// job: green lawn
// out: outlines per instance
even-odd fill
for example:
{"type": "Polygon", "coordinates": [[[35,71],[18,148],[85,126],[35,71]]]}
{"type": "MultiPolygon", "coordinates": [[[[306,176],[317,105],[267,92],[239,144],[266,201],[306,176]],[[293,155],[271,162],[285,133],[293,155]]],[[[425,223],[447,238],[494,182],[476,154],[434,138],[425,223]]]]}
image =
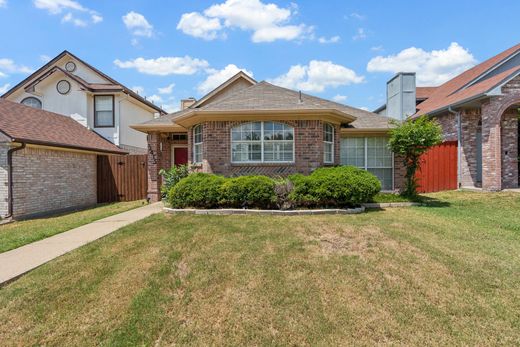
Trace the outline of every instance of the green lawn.
{"type": "Polygon", "coordinates": [[[498,193],[451,192],[427,195],[437,201],[430,206],[374,211],[358,215],[304,216],[176,216],[159,214],[132,225],[36,269],[0,290],[0,339],[3,345],[131,346],[208,345],[441,345],[520,345],[520,194],[498,193]]]}
{"type": "Polygon", "coordinates": [[[40,240],[45,238],[89,223],[109,216],[142,206],[145,201],[135,201],[131,202],[123,202],[107,204],[100,204],[92,208],[39,218],[30,220],[18,221],[0,226],[0,253],[40,240]]]}

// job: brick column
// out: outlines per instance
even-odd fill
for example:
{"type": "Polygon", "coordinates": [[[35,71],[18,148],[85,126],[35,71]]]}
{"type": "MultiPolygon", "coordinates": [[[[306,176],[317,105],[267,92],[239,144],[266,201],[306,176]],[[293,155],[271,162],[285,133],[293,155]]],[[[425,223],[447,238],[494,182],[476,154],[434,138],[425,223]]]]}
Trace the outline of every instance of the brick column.
{"type": "Polygon", "coordinates": [[[490,191],[497,191],[501,190],[501,168],[501,131],[500,122],[501,114],[498,113],[499,107],[496,102],[488,101],[482,105],[482,189],[490,191]]]}
{"type": "Polygon", "coordinates": [[[161,199],[160,186],[161,188],[161,178],[158,171],[162,168],[162,154],[160,148],[161,139],[160,138],[160,133],[150,133],[148,136],[148,187],[147,194],[149,201],[154,202],[160,201],[161,199]]]}

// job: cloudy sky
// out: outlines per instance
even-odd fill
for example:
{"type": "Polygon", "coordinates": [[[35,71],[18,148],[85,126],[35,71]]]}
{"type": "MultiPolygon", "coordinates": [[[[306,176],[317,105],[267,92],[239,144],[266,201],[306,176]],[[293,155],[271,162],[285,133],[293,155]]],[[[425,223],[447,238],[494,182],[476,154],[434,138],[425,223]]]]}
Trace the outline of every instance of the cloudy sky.
{"type": "Polygon", "coordinates": [[[170,111],[178,109],[179,100],[191,96],[199,98],[238,71],[243,70],[255,78],[355,106],[372,110],[384,102],[386,81],[397,71],[416,71],[418,84],[424,86],[437,85],[479,62],[520,42],[520,32],[516,27],[520,5],[519,0],[500,0],[500,6],[488,0],[410,1],[348,0],[327,1],[233,0],[193,1],[132,0],[119,1],[80,0],[0,0],[0,29],[2,33],[0,48],[0,94],[53,57],[66,49],[170,111]]]}

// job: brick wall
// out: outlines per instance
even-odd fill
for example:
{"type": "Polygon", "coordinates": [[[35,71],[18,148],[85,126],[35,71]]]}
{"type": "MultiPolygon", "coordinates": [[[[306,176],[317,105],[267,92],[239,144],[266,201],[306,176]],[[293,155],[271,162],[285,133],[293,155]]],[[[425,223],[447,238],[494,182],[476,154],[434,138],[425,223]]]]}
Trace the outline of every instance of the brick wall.
{"type": "Polygon", "coordinates": [[[24,150],[18,151],[13,155],[13,172],[14,216],[17,217],[49,212],[68,208],[92,205],[97,202],[96,189],[96,155],[44,149],[26,148],[24,150]]]}
{"type": "Polygon", "coordinates": [[[10,147],[6,144],[0,142],[0,218],[6,215],[8,211],[8,181],[7,160],[7,152],[10,147]]]}
{"type": "MultiPolygon", "coordinates": [[[[199,169],[204,172],[208,172],[230,176],[235,176],[249,174],[260,174],[272,176],[286,176],[293,173],[299,173],[308,174],[317,168],[324,165],[323,160],[323,122],[318,120],[300,120],[296,121],[283,121],[294,128],[295,163],[273,163],[243,164],[231,162],[231,128],[241,123],[224,121],[208,122],[203,123],[203,163],[199,169]]],[[[339,164],[339,151],[340,145],[339,126],[335,126],[335,153],[334,158],[335,164],[339,164]]],[[[192,148],[192,133],[191,128],[188,134],[189,148],[192,148]]],[[[190,163],[192,160],[191,149],[188,154],[190,163]]]]}

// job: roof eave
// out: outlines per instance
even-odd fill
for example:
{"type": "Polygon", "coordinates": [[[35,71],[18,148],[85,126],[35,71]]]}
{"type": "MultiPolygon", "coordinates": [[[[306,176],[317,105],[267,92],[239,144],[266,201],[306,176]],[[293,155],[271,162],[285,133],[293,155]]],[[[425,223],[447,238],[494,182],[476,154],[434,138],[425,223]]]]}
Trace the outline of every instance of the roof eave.
{"type": "Polygon", "coordinates": [[[170,124],[140,124],[130,125],[130,128],[144,133],[161,132],[185,132],[188,130],[187,129],[181,126],[174,123],[170,124]]]}
{"type": "Polygon", "coordinates": [[[98,148],[71,145],[54,142],[42,141],[30,139],[20,138],[12,138],[12,142],[19,143],[23,143],[50,147],[54,147],[72,149],[85,151],[98,153],[115,154],[121,155],[128,154],[128,152],[123,150],[110,150],[98,148]]]}

